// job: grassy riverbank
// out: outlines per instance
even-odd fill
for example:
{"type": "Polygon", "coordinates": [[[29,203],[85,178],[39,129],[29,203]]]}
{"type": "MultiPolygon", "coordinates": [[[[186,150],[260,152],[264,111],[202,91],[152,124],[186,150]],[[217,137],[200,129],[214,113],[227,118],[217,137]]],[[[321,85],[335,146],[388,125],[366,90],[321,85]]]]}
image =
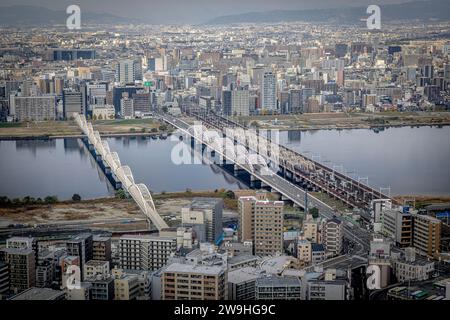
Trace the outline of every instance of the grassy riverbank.
{"type": "MultiPolygon", "coordinates": [[[[15,123],[4,123],[0,125],[0,138],[40,138],[63,137],[77,136],[83,134],[74,121],[67,121],[49,121],[37,122],[15,123]]],[[[103,135],[147,134],[159,134],[164,132],[168,132],[169,128],[165,124],[153,119],[136,119],[124,120],[118,119],[116,120],[100,120],[92,122],[94,129],[99,131],[103,135]]]]}

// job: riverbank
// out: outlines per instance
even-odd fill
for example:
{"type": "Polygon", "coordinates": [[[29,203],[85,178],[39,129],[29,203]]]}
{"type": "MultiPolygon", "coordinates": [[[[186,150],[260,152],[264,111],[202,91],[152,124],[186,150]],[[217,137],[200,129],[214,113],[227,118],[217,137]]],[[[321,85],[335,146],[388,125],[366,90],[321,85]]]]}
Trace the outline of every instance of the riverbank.
{"type": "Polygon", "coordinates": [[[427,205],[443,203],[450,203],[450,196],[434,196],[414,195],[402,195],[393,197],[395,199],[399,201],[399,203],[403,203],[407,205],[413,206],[417,209],[421,209],[427,206],[427,205]]]}
{"type": "MultiPolygon", "coordinates": [[[[146,218],[132,199],[121,199],[113,197],[97,198],[78,201],[58,201],[54,202],[29,203],[14,201],[12,203],[0,205],[0,227],[31,227],[35,225],[58,224],[80,224],[101,227],[107,225],[110,229],[112,225],[116,229],[130,229],[130,224],[146,224],[146,218]]],[[[177,226],[181,221],[181,208],[188,205],[194,197],[209,197],[222,198],[224,202],[224,212],[228,215],[235,215],[237,208],[237,197],[247,195],[254,194],[255,190],[232,190],[219,189],[208,191],[191,191],[168,193],[157,193],[153,195],[155,206],[160,215],[165,219],[170,226],[177,226]]]]}
{"type": "MultiPolygon", "coordinates": [[[[38,122],[16,123],[0,123],[0,140],[41,139],[64,138],[78,138],[83,136],[81,131],[75,122],[70,120],[66,121],[50,121],[38,122]]],[[[124,120],[119,119],[115,120],[104,120],[92,122],[94,130],[98,130],[101,135],[105,137],[124,136],[158,136],[162,134],[166,134],[171,132],[167,125],[154,119],[134,119],[124,120]]]]}
{"type": "Polygon", "coordinates": [[[450,112],[383,112],[370,114],[368,113],[309,113],[294,115],[268,115],[241,117],[235,117],[238,122],[263,129],[292,130],[304,131],[309,130],[336,130],[359,129],[376,129],[392,127],[401,127],[408,126],[412,127],[429,126],[445,126],[450,125],[450,112]]]}

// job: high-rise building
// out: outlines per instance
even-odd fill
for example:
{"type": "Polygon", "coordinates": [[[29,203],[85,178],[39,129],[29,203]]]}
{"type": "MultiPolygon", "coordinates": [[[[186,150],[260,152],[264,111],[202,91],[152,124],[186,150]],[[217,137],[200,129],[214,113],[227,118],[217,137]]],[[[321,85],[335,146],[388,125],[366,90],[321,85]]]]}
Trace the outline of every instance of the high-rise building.
{"type": "Polygon", "coordinates": [[[323,227],[323,235],[322,240],[325,247],[326,251],[334,255],[339,255],[343,248],[343,223],[339,220],[335,218],[331,218],[333,219],[328,219],[323,227]]]}
{"type": "Polygon", "coordinates": [[[10,281],[10,288],[12,292],[17,293],[21,292],[27,289],[35,286],[36,278],[35,272],[36,264],[36,258],[34,250],[30,248],[4,248],[5,256],[5,262],[9,265],[10,281]]]}
{"type": "Polygon", "coordinates": [[[232,91],[230,90],[223,90],[222,93],[222,111],[224,115],[230,116],[234,115],[232,113],[232,91]]]}
{"type": "Polygon", "coordinates": [[[121,117],[126,119],[130,119],[134,117],[134,100],[130,98],[129,99],[128,93],[124,92],[122,98],[120,102],[120,113],[121,117]]]}
{"type": "Polygon", "coordinates": [[[176,237],[161,237],[142,235],[123,235],[119,241],[119,264],[122,269],[139,270],[157,270],[166,265],[169,258],[176,252],[177,246],[177,241],[176,237]]]}
{"type": "Polygon", "coordinates": [[[214,243],[222,236],[222,222],[223,200],[218,198],[194,198],[189,206],[189,207],[182,208],[182,213],[183,225],[188,226],[198,224],[204,224],[205,228],[205,240],[210,243],[214,243]]]}
{"type": "Polygon", "coordinates": [[[440,247],[441,241],[441,221],[438,219],[430,216],[417,214],[412,214],[413,220],[413,233],[412,244],[421,254],[433,257],[438,255],[441,251],[440,247]]]}
{"type": "Polygon", "coordinates": [[[231,91],[231,115],[236,116],[248,116],[249,114],[249,91],[247,90],[235,90],[231,91]]]}
{"type": "Polygon", "coordinates": [[[399,247],[408,247],[412,245],[413,223],[411,213],[394,209],[383,210],[382,219],[382,230],[385,235],[391,237],[399,247]]]}
{"type": "Polygon", "coordinates": [[[259,200],[255,197],[240,197],[238,202],[239,210],[239,236],[242,241],[252,241],[254,246],[254,254],[259,255],[273,255],[283,252],[283,211],[284,203],[280,201],[259,200]]]}
{"type": "Polygon", "coordinates": [[[134,112],[137,113],[149,113],[151,110],[151,94],[143,91],[144,90],[141,90],[131,95],[133,102],[134,112]]]}
{"type": "Polygon", "coordinates": [[[261,90],[261,109],[271,111],[277,111],[276,79],[276,75],[271,72],[266,72],[263,76],[261,90]]]}
{"type": "Polygon", "coordinates": [[[84,265],[93,258],[93,235],[88,233],[83,233],[85,234],[80,234],[67,241],[66,242],[66,248],[68,256],[73,256],[79,258],[79,265],[81,273],[81,279],[83,280],[84,275],[83,274],[84,269],[84,265]]]}
{"type": "Polygon", "coordinates": [[[56,96],[10,96],[10,110],[9,115],[12,116],[20,122],[27,121],[37,121],[56,120],[56,96]]]}
{"type": "Polygon", "coordinates": [[[80,92],[65,90],[63,90],[63,114],[65,119],[69,119],[75,116],[73,115],[75,114],[85,114],[82,93],[80,92]]]}
{"type": "Polygon", "coordinates": [[[300,89],[293,89],[289,90],[289,108],[290,112],[295,113],[299,113],[303,112],[302,105],[302,90],[300,89]]]}
{"type": "Polygon", "coordinates": [[[116,71],[116,77],[117,81],[123,84],[132,83],[137,80],[142,80],[142,65],[140,59],[133,60],[129,59],[127,60],[123,60],[118,63],[116,71]]]}
{"type": "Polygon", "coordinates": [[[197,265],[174,263],[168,266],[162,273],[161,288],[163,300],[223,300],[227,299],[227,270],[221,266],[197,265]]]}
{"type": "Polygon", "coordinates": [[[101,261],[107,261],[111,264],[112,260],[111,239],[110,237],[102,236],[98,236],[94,235],[93,240],[93,255],[92,259],[94,260],[101,261]]]}

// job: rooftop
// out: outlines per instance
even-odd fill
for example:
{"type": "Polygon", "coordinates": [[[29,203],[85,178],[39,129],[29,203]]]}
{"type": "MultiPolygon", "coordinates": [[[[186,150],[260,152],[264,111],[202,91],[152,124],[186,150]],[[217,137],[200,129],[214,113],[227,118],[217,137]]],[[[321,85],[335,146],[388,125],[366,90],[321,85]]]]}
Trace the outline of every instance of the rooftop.
{"type": "Polygon", "coordinates": [[[210,198],[204,197],[206,198],[196,197],[198,198],[193,198],[193,199],[190,205],[191,209],[210,209],[214,207],[219,203],[223,202],[224,201],[220,198],[210,198]]]}
{"type": "Polygon", "coordinates": [[[63,291],[55,290],[48,288],[40,288],[32,287],[18,294],[11,298],[11,300],[54,300],[61,299],[65,294],[63,291]]]}
{"type": "Polygon", "coordinates": [[[179,273],[183,273],[211,275],[218,275],[220,274],[225,270],[221,267],[217,266],[195,265],[178,263],[174,263],[170,265],[164,270],[164,273],[172,273],[170,272],[179,273]]]}
{"type": "Polygon", "coordinates": [[[259,277],[256,281],[256,286],[301,286],[301,282],[298,278],[294,277],[288,277],[270,276],[266,275],[266,276],[259,277]]]}
{"type": "Polygon", "coordinates": [[[243,268],[231,271],[228,274],[228,282],[231,283],[237,284],[238,283],[250,281],[255,280],[260,277],[263,272],[259,269],[252,267],[245,267],[247,268],[243,268]]]}

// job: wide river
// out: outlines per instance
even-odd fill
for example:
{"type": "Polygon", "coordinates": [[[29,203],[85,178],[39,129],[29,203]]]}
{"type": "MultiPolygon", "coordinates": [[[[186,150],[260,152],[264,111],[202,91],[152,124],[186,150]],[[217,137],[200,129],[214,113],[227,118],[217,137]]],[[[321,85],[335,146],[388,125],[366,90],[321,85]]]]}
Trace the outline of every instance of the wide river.
{"type": "MultiPolygon", "coordinates": [[[[280,142],[293,149],[299,151],[340,171],[344,170],[353,177],[360,178],[376,187],[390,187],[391,194],[415,194],[450,195],[450,127],[422,127],[418,128],[404,127],[387,129],[378,133],[364,129],[345,130],[295,131],[280,133],[280,142]]],[[[70,199],[75,192],[86,198],[95,198],[114,194],[113,190],[80,139],[68,138],[69,139],[0,141],[0,194],[11,198],[28,196],[41,197],[56,195],[60,199],[70,199]]],[[[153,192],[195,190],[234,189],[246,187],[232,176],[224,172],[217,167],[205,164],[189,165],[178,165],[173,163],[171,159],[172,148],[178,143],[169,138],[164,140],[136,137],[107,138],[112,151],[117,151],[122,163],[131,166],[136,182],[145,183],[153,192]]]]}

